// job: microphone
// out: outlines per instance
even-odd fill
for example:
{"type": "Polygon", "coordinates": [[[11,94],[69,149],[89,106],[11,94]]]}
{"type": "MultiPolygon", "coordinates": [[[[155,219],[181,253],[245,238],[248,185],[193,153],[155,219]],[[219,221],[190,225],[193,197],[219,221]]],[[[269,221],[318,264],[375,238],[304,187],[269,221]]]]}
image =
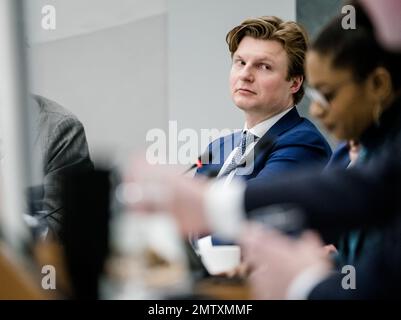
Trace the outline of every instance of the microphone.
{"type": "Polygon", "coordinates": [[[206,162],[206,164],[211,162],[212,156],[212,151],[208,148],[205,152],[198,157],[196,162],[193,164],[187,169],[182,173],[183,175],[187,173],[196,168],[201,168],[206,162]]]}

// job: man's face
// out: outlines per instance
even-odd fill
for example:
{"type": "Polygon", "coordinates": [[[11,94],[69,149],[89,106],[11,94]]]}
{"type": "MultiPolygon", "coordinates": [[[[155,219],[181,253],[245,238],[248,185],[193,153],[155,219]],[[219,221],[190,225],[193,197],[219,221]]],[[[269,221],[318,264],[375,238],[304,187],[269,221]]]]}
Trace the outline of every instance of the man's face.
{"type": "Polygon", "coordinates": [[[230,89],[232,98],[235,104],[246,113],[257,115],[264,120],[284,110],[293,105],[293,99],[292,94],[299,89],[299,85],[294,88],[293,81],[287,81],[288,65],[288,59],[287,54],[280,42],[273,40],[262,40],[246,36],[241,41],[236,51],[233,56],[233,61],[230,76],[230,89]]]}

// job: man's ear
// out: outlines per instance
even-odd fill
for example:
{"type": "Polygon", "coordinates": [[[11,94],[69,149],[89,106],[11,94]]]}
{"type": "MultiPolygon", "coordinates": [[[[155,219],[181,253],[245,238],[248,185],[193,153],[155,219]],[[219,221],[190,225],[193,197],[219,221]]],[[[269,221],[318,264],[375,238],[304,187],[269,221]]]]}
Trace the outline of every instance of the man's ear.
{"type": "Polygon", "coordinates": [[[299,91],[299,90],[302,85],[304,78],[303,76],[299,75],[300,76],[296,76],[292,77],[290,81],[292,82],[290,89],[291,89],[291,93],[294,94],[299,91]]]}

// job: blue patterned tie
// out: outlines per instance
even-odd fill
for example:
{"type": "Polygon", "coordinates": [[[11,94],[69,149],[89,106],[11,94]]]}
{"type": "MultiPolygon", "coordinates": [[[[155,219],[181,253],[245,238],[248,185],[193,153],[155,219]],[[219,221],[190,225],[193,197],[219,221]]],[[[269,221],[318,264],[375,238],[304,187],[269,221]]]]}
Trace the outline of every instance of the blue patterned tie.
{"type": "Polygon", "coordinates": [[[228,175],[228,174],[239,166],[247,148],[252,142],[256,141],[257,137],[248,131],[242,131],[242,135],[240,143],[235,152],[230,163],[226,168],[224,171],[220,176],[224,176],[228,175]]]}

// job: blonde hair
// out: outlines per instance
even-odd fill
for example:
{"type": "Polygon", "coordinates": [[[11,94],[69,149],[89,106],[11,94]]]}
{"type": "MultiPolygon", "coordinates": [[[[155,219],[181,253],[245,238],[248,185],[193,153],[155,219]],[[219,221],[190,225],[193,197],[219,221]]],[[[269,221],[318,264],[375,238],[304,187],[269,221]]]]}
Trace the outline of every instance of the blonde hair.
{"type": "MultiPolygon", "coordinates": [[[[240,42],[246,35],[256,39],[267,40],[274,40],[281,43],[288,56],[288,68],[287,81],[296,76],[301,76],[305,79],[304,65],[305,55],[308,45],[308,39],[307,34],[303,27],[293,21],[286,21],[274,16],[261,16],[263,17],[247,19],[227,33],[226,40],[232,57],[238,47],[240,42]]],[[[298,103],[302,98],[304,94],[303,83],[298,91],[293,94],[294,104],[298,103]]]]}

